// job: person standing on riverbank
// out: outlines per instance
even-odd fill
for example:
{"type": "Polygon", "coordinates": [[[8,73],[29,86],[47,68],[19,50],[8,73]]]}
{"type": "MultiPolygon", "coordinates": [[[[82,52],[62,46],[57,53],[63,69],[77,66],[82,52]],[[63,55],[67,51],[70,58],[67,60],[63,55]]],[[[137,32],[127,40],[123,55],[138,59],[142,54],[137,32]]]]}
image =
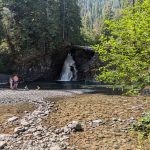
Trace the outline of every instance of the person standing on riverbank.
{"type": "Polygon", "coordinates": [[[11,90],[12,89],[16,89],[15,90],[18,88],[19,78],[17,74],[16,74],[12,76],[11,76],[9,81],[10,85],[11,90]]]}

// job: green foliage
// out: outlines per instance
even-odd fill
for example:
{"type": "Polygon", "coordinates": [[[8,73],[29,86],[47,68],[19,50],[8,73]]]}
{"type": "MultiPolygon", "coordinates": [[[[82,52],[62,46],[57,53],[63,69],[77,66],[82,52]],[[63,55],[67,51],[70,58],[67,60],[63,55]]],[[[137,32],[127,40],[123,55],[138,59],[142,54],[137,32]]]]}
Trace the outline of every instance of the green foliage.
{"type": "Polygon", "coordinates": [[[137,1],[134,6],[130,6],[123,11],[122,16],[114,20],[105,20],[105,33],[101,35],[100,40],[100,44],[95,45],[95,48],[99,55],[100,60],[104,62],[104,66],[99,68],[100,74],[97,79],[114,85],[121,85],[123,89],[128,88],[130,92],[143,87],[144,86],[149,85],[150,73],[149,67],[150,65],[150,23],[149,25],[150,18],[149,13],[150,15],[150,5],[149,0],[146,0],[142,3],[137,1]],[[104,34],[107,32],[108,34],[104,34]]]}
{"type": "Polygon", "coordinates": [[[52,54],[56,52],[56,49],[59,49],[65,43],[71,43],[76,44],[79,42],[80,36],[81,19],[79,14],[80,10],[77,4],[78,0],[69,1],[71,0],[12,0],[0,0],[0,53],[2,53],[11,56],[8,63],[16,66],[11,66],[11,68],[17,68],[18,63],[21,64],[21,61],[34,55],[46,56],[47,55],[52,56],[52,54]],[[63,31],[65,34],[65,36],[62,36],[63,31]],[[65,1],[65,7],[63,6],[65,1]],[[61,27],[64,26],[65,28],[61,27]]]}
{"type": "Polygon", "coordinates": [[[101,29],[103,28],[104,19],[112,18],[117,16],[119,14],[119,10],[123,7],[123,1],[125,0],[79,0],[79,5],[81,8],[82,27],[81,30],[82,30],[82,34],[84,38],[84,42],[82,43],[85,43],[89,45],[95,43],[97,39],[97,35],[101,33],[101,29]]]}
{"type": "Polygon", "coordinates": [[[65,42],[68,42],[74,44],[78,44],[80,41],[81,36],[80,35],[81,20],[80,13],[80,9],[78,5],[78,0],[72,0],[74,1],[66,0],[59,0],[60,6],[60,24],[61,32],[61,36],[65,42]]]}
{"type": "Polygon", "coordinates": [[[148,139],[150,140],[150,112],[149,112],[147,113],[146,113],[144,117],[140,118],[136,124],[133,124],[132,130],[137,132],[138,133],[138,137],[139,141],[143,140],[148,139]]]}

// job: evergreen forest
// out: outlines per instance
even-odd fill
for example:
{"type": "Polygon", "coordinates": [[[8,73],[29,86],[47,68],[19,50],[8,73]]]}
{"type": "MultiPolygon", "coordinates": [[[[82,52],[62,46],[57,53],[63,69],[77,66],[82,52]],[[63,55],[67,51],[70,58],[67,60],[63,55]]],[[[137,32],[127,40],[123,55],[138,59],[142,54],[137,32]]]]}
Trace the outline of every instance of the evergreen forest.
{"type": "Polygon", "coordinates": [[[0,73],[7,73],[18,72],[22,67],[26,67],[26,63],[28,62],[35,65],[41,60],[46,60],[47,55],[52,60],[56,54],[63,55],[64,51],[62,49],[68,45],[92,46],[99,55],[100,62],[103,62],[103,66],[97,66],[95,69],[96,75],[98,80],[115,85],[121,85],[123,88],[127,86],[134,88],[133,86],[140,88],[149,85],[150,71],[150,22],[150,0],[73,0],[0,0],[0,73]],[[37,57],[40,59],[37,61],[37,57]]]}

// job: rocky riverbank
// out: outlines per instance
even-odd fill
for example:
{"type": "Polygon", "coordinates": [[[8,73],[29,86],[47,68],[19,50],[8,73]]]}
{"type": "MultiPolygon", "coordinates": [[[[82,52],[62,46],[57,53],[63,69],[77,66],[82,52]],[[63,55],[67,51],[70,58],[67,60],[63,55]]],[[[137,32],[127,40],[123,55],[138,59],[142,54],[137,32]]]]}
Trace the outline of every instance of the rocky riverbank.
{"type": "Polygon", "coordinates": [[[75,94],[80,94],[84,93],[84,90],[30,90],[26,89],[18,90],[13,90],[1,89],[0,92],[0,104],[5,104],[25,102],[33,102],[33,103],[37,101],[37,103],[40,99],[40,101],[45,98],[53,98],[58,97],[71,96],[75,94]]]}
{"type": "Polygon", "coordinates": [[[69,150],[68,144],[65,140],[69,137],[65,134],[57,134],[55,131],[55,127],[49,126],[50,127],[44,126],[42,124],[42,120],[48,116],[51,112],[55,111],[55,107],[54,106],[55,102],[53,101],[45,101],[46,97],[51,99],[55,97],[60,97],[69,96],[69,97],[75,94],[81,94],[81,92],[77,90],[66,90],[62,91],[58,90],[52,91],[40,91],[36,90],[24,91],[0,90],[0,104],[10,104],[21,103],[26,102],[34,104],[37,108],[32,112],[25,111],[23,116],[20,119],[16,116],[9,118],[6,122],[1,125],[5,128],[7,128],[11,126],[15,126],[13,133],[9,134],[10,133],[3,133],[1,130],[0,135],[0,149],[9,150],[41,150],[62,150],[68,148],[69,150]]]}
{"type": "MultiPolygon", "coordinates": [[[[133,97],[116,96],[110,95],[94,94],[78,95],[85,93],[81,90],[34,90],[24,91],[0,90],[0,104],[7,106],[11,104],[16,105],[19,103],[26,103],[34,105],[28,110],[23,112],[19,117],[15,115],[6,119],[4,123],[0,123],[0,149],[9,150],[80,150],[135,150],[138,148],[139,144],[135,136],[131,136],[130,129],[133,123],[147,111],[150,110],[150,97],[141,97],[143,96],[133,97]],[[14,128],[10,131],[6,129],[10,127],[14,128]]],[[[144,146],[144,150],[149,150],[149,145],[147,142],[144,146]]]]}

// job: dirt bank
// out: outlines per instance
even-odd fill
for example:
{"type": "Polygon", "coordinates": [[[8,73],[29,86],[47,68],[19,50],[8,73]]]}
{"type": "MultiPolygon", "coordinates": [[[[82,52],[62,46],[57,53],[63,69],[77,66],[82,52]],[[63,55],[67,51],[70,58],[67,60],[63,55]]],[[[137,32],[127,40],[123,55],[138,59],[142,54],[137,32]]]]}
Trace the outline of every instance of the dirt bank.
{"type": "MultiPolygon", "coordinates": [[[[140,117],[141,117],[144,112],[150,110],[150,97],[131,97],[117,96],[97,94],[90,94],[86,95],[79,95],[69,98],[57,98],[57,106],[58,110],[50,115],[44,122],[47,126],[52,125],[58,127],[64,127],[68,123],[74,121],[78,121],[84,124],[84,132],[81,132],[72,134],[70,140],[69,138],[69,143],[76,146],[78,150],[117,150],[115,149],[124,150],[135,150],[140,147],[136,137],[137,136],[133,136],[129,130],[131,126],[132,122],[136,121],[140,117]],[[97,127],[90,127],[89,122],[97,119],[101,119],[105,123],[97,127]]],[[[149,150],[150,145],[149,143],[145,143],[141,150],[149,150]]]]}

